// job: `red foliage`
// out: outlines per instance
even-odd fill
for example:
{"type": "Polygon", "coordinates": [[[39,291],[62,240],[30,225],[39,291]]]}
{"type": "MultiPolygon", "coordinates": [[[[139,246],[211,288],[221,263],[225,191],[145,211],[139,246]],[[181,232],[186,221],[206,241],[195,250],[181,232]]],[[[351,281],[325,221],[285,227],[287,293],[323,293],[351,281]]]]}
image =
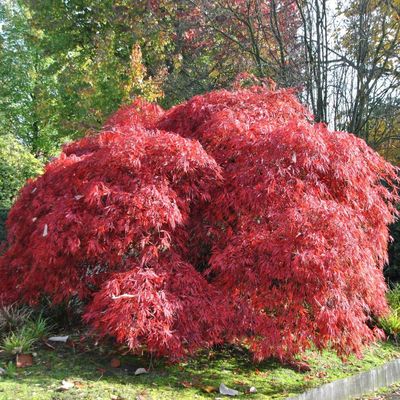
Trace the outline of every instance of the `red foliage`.
{"type": "Polygon", "coordinates": [[[50,295],[55,303],[76,294],[87,302],[85,318],[96,332],[102,335],[110,334],[136,351],[143,349],[175,359],[222,341],[247,340],[257,361],[272,356],[289,359],[314,343],[319,349],[331,345],[340,353],[359,352],[363,344],[374,340],[376,333],[370,326],[371,317],[381,315],[386,311],[385,288],[382,271],[387,255],[388,225],[396,213],[393,204],[398,201],[396,170],[359,139],[347,133],[329,131],[325,126],[313,123],[311,116],[290,91],[272,91],[259,87],[233,91],[216,91],[193,99],[164,113],[159,107],[139,101],[117,112],[107,122],[103,131],[66,146],[62,155],[47,166],[45,174],[24,187],[8,218],[9,239],[8,248],[0,260],[0,297],[3,302],[21,301],[35,303],[42,294],[50,295]]]}
{"type": "Polygon", "coordinates": [[[130,348],[136,349],[145,344],[147,350],[159,355],[166,355],[173,359],[183,356],[186,351],[192,352],[203,347],[207,347],[220,341],[222,328],[219,323],[219,314],[222,310],[221,306],[215,303],[218,293],[193,266],[185,262],[176,254],[172,253],[147,263],[146,268],[137,263],[131,262],[127,271],[113,275],[111,279],[105,282],[99,292],[94,295],[93,300],[87,311],[85,318],[102,334],[112,334],[119,342],[127,342],[130,348]]]}

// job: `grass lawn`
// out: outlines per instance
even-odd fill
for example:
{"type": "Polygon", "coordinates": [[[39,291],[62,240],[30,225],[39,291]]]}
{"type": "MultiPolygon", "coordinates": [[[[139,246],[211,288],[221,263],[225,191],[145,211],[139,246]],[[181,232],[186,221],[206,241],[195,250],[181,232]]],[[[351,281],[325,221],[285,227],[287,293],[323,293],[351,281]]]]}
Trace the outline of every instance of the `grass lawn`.
{"type": "MultiPolygon", "coordinates": [[[[214,399],[222,396],[215,391],[222,382],[230,388],[238,389],[241,394],[234,398],[243,399],[281,399],[327,382],[373,368],[389,360],[400,356],[400,348],[389,342],[374,345],[365,351],[364,358],[360,360],[352,357],[346,363],[342,363],[335,354],[327,351],[322,353],[314,352],[307,353],[307,360],[311,367],[311,371],[301,372],[273,361],[269,361],[256,365],[252,364],[246,351],[239,348],[227,348],[217,351],[209,351],[194,359],[175,365],[169,365],[159,361],[153,363],[149,374],[135,376],[134,372],[140,367],[149,368],[149,360],[131,356],[120,356],[121,368],[111,368],[110,361],[114,354],[103,348],[74,348],[61,344],[54,350],[42,346],[36,350],[34,366],[20,369],[7,368],[8,374],[0,377],[0,400],[88,399],[127,400],[174,399],[214,399]],[[59,391],[62,379],[74,383],[74,387],[66,391],[59,391]],[[256,394],[245,394],[252,385],[258,390],[256,394]]],[[[9,362],[3,353],[0,357],[0,366],[6,367],[9,362]]]]}

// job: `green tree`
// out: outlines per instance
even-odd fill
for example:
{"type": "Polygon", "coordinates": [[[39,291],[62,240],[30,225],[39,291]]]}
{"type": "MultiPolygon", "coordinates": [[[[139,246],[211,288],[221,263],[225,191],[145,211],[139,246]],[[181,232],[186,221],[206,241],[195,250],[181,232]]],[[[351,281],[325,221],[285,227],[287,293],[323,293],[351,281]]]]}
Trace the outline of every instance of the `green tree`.
{"type": "Polygon", "coordinates": [[[0,138],[0,209],[9,209],[19,190],[25,183],[27,179],[36,176],[42,172],[42,163],[38,160],[22,145],[13,137],[10,135],[2,135],[0,138]]]}
{"type": "Polygon", "coordinates": [[[122,102],[129,102],[131,97],[139,94],[150,100],[155,100],[164,94],[160,88],[165,62],[163,53],[170,42],[168,36],[160,34],[160,28],[144,2],[137,2],[134,8],[129,1],[89,1],[11,0],[0,5],[0,53],[2,60],[0,71],[0,134],[11,134],[25,144],[36,157],[47,159],[59,148],[61,143],[80,136],[87,130],[98,128],[109,114],[119,107],[122,102]],[[137,62],[151,63],[151,68],[144,68],[142,77],[136,76],[134,72],[137,62]],[[143,59],[131,60],[132,49],[139,45],[143,48],[143,59]]]}
{"type": "Polygon", "coordinates": [[[0,19],[1,23],[0,40],[0,54],[2,61],[0,65],[0,135],[12,135],[28,147],[35,156],[46,158],[54,152],[60,139],[58,129],[55,109],[57,102],[57,93],[55,89],[56,77],[50,73],[52,62],[52,58],[45,55],[40,47],[40,43],[42,39],[42,32],[34,28],[30,22],[31,17],[27,9],[19,7],[11,1],[0,5],[0,19]]]}

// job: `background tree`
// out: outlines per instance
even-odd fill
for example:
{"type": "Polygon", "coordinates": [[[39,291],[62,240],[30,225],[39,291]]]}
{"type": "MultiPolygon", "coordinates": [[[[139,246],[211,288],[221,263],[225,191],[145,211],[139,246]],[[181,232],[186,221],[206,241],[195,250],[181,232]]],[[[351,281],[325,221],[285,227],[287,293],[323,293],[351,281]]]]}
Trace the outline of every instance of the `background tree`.
{"type": "MultiPolygon", "coordinates": [[[[12,0],[2,6],[4,63],[1,75],[13,90],[8,97],[8,102],[3,105],[4,115],[11,115],[10,110],[18,111],[18,119],[30,120],[25,125],[26,134],[19,127],[20,121],[9,120],[8,125],[13,125],[19,137],[23,136],[33,152],[39,152],[35,147],[44,147],[35,137],[47,138],[56,148],[60,142],[82,135],[86,130],[98,128],[108,114],[124,102],[128,102],[136,95],[141,95],[150,100],[156,100],[166,107],[214,88],[230,86],[238,73],[245,71],[254,73],[261,77],[270,77],[283,86],[299,85],[300,49],[296,34],[299,25],[294,2],[288,0],[232,2],[170,1],[137,1],[134,6],[127,0],[99,2],[95,0],[84,1],[12,0]],[[25,109],[20,103],[17,93],[24,93],[25,109]],[[10,69],[16,74],[15,78],[7,76],[10,69]],[[136,51],[137,58],[132,65],[132,56],[136,51]]],[[[42,153],[49,154],[50,149],[43,149],[42,153]]]]}
{"type": "Polygon", "coordinates": [[[59,143],[60,134],[57,118],[58,114],[55,110],[58,103],[57,94],[54,90],[56,79],[54,75],[49,73],[52,63],[51,58],[45,56],[39,44],[42,39],[42,32],[32,26],[29,10],[18,7],[13,2],[0,4],[0,17],[2,21],[0,43],[1,62],[0,67],[0,134],[11,135],[21,141],[37,157],[45,157],[52,153],[59,143]]]}
{"type": "Polygon", "coordinates": [[[192,5],[192,12],[198,17],[191,19],[192,23],[188,32],[191,41],[202,42],[209,46],[218,48],[217,60],[226,57],[235,67],[234,74],[245,71],[254,73],[258,77],[270,77],[280,85],[286,87],[299,85],[299,64],[301,52],[297,31],[300,25],[300,20],[294,0],[259,0],[229,1],[221,0],[212,2],[200,0],[191,0],[187,2],[192,5]]]}
{"type": "Polygon", "coordinates": [[[328,38],[331,33],[331,27],[332,21],[328,21],[328,6],[326,0],[296,0],[296,4],[301,17],[301,24],[300,28],[302,45],[302,49],[304,53],[304,66],[303,73],[305,89],[304,96],[304,101],[309,104],[312,110],[316,121],[327,123],[329,118],[328,113],[328,103],[329,69],[329,59],[328,38]]]}
{"type": "Polygon", "coordinates": [[[42,171],[42,163],[31,154],[26,147],[20,144],[14,136],[10,135],[1,135],[0,138],[0,243],[7,238],[4,225],[8,211],[16,197],[20,189],[29,178],[37,177],[42,171]]]}
{"type": "Polygon", "coordinates": [[[396,150],[399,139],[398,120],[399,71],[400,37],[399,8],[397,2],[382,0],[355,0],[344,5],[329,3],[325,0],[296,1],[302,18],[303,48],[305,55],[305,77],[306,87],[302,97],[312,107],[316,120],[328,123],[336,129],[346,130],[355,134],[395,162],[398,156],[396,150]]]}
{"type": "Polygon", "coordinates": [[[99,127],[107,116],[124,101],[130,101],[131,96],[139,94],[155,101],[154,91],[161,92],[154,85],[162,77],[165,63],[163,53],[170,42],[161,30],[146,1],[138,2],[132,8],[130,2],[62,1],[27,1],[11,1],[1,5],[2,30],[1,34],[3,59],[0,74],[2,89],[1,123],[3,127],[2,132],[12,131],[38,156],[42,154],[48,156],[62,142],[81,135],[87,130],[99,127]],[[138,76],[134,64],[140,62],[149,64],[148,74],[152,85],[146,83],[148,76],[138,76]],[[131,60],[132,50],[138,45],[143,47],[143,61],[139,50],[137,60],[131,60]],[[132,85],[138,89],[131,93],[132,85]]]}

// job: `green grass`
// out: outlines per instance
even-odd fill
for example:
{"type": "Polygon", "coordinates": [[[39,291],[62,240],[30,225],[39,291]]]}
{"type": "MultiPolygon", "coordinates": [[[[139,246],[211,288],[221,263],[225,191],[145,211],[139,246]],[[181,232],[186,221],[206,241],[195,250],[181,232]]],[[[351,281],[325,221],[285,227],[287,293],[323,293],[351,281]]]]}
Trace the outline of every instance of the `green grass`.
{"type": "MultiPolygon", "coordinates": [[[[395,357],[400,357],[400,349],[389,342],[375,345],[366,350],[363,360],[352,357],[344,364],[331,352],[309,352],[306,356],[312,368],[309,372],[301,373],[273,361],[269,361],[256,365],[252,364],[246,351],[239,348],[230,348],[204,353],[198,357],[176,365],[171,365],[153,361],[151,372],[146,375],[135,376],[134,371],[139,367],[149,367],[149,360],[130,356],[121,357],[122,364],[120,368],[111,368],[109,363],[114,354],[103,348],[71,348],[65,345],[59,345],[56,350],[38,348],[34,366],[23,369],[17,369],[15,374],[11,374],[0,377],[0,400],[61,400],[84,399],[91,400],[116,399],[177,400],[200,399],[214,399],[222,396],[217,393],[208,393],[204,391],[208,387],[218,387],[221,382],[244,393],[251,385],[257,388],[257,394],[243,394],[235,398],[268,399],[283,399],[293,394],[300,393],[309,388],[366,370],[376,367],[395,357]],[[64,392],[56,391],[63,379],[75,382],[74,388],[64,392]]],[[[5,367],[10,360],[0,354],[0,366],[5,367]]]]}

